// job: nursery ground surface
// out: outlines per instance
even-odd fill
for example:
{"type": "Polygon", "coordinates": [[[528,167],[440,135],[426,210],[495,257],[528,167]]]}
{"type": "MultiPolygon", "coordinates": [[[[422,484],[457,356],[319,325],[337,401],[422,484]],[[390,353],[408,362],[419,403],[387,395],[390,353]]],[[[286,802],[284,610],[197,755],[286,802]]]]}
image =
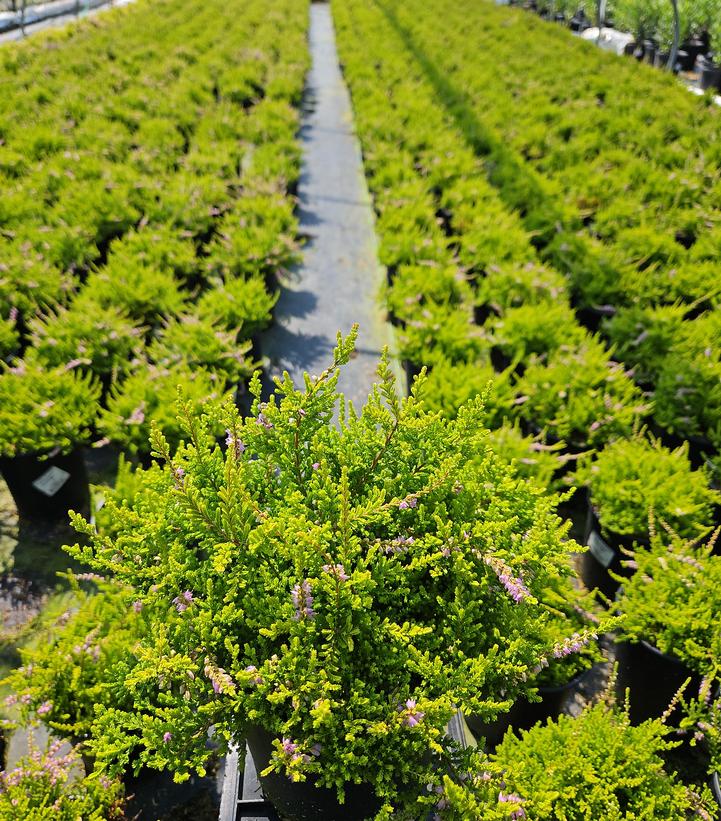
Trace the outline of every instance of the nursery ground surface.
{"type": "Polygon", "coordinates": [[[298,208],[300,230],[305,239],[303,260],[287,277],[274,313],[275,324],[263,335],[263,353],[269,357],[269,375],[275,376],[287,369],[296,384],[301,384],[303,372],[320,373],[330,360],[339,329],[345,334],[355,322],[360,328],[355,360],[341,374],[339,388],[359,409],[371,386],[382,347],[392,341],[378,300],[384,276],[378,258],[372,206],[364,174],[348,91],[341,75],[329,4],[311,4],[309,42],[313,64],[307,80],[300,138],[303,151],[298,208]]]}

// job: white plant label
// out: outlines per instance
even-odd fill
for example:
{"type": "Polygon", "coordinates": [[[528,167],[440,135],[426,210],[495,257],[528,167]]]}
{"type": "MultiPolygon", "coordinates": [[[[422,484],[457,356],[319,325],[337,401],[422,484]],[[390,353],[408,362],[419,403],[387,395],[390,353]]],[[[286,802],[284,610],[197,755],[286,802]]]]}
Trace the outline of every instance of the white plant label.
{"type": "Polygon", "coordinates": [[[592,530],[588,538],[588,546],[590,552],[594,557],[603,567],[608,568],[611,564],[615,556],[615,551],[610,547],[606,543],[596,530],[592,530]]]}
{"type": "Polygon", "coordinates": [[[56,466],[52,466],[32,483],[33,487],[40,492],[49,497],[54,496],[57,492],[67,481],[70,477],[70,473],[56,466]]]}

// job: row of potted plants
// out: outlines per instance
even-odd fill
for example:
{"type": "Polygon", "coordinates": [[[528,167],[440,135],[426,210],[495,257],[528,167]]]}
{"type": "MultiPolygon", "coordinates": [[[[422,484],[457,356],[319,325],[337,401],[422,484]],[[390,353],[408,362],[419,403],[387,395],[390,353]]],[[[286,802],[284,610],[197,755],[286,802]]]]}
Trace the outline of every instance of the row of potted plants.
{"type": "MultiPolygon", "coordinates": [[[[191,32],[169,26],[148,52],[145,34],[160,9],[140,6],[132,16],[121,13],[113,47],[128,41],[128,60],[122,65],[106,58],[87,99],[112,78],[126,90],[123,101],[111,96],[100,97],[62,132],[62,146],[54,145],[16,171],[11,190],[39,207],[6,222],[8,320],[13,330],[0,385],[3,394],[23,396],[23,402],[2,404],[1,468],[23,517],[65,516],[67,509],[87,506],[88,489],[81,445],[109,443],[140,460],[149,458],[148,437],[151,417],[163,424],[171,440],[178,427],[171,407],[179,384],[197,401],[241,387],[252,373],[252,339],[268,322],[276,297],[276,273],[295,259],[297,226],[291,194],[298,178],[297,112],[307,61],[304,4],[291,0],[271,14],[254,4],[228,26],[218,8],[203,4],[202,13],[183,11],[202,32],[185,51],[180,45],[191,32]],[[76,205],[89,203],[93,220],[106,213],[77,189],[77,179],[95,167],[98,144],[103,170],[81,184],[96,193],[105,174],[127,176],[129,188],[106,187],[126,208],[130,189],[137,193],[133,213],[126,222],[111,208],[108,229],[85,223],[76,205]],[[82,259],[55,259],[54,252],[65,243],[44,242],[56,228],[79,232],[82,259]],[[26,266],[12,268],[14,247],[42,273],[55,272],[59,290],[47,290],[26,266]],[[135,87],[131,81],[142,53],[152,68],[135,87]],[[275,49],[278,26],[288,30],[288,42],[282,52],[275,49]],[[164,119],[155,119],[155,102],[164,109],[164,119]],[[51,186],[52,201],[38,188],[51,186]]],[[[60,102],[39,109],[36,128],[58,127],[67,115],[63,106],[83,88],[82,73],[110,48],[102,25],[93,52],[84,26],[68,43],[68,61],[52,75],[60,102]]],[[[19,48],[15,87],[20,109],[26,102],[28,80],[44,58],[45,50],[19,48]]],[[[4,151],[22,144],[28,129],[15,131],[9,116],[4,151]]]]}
{"type": "MultiPolygon", "coordinates": [[[[373,27],[372,40],[382,39],[388,47],[372,71],[347,55],[348,76],[356,91],[356,107],[361,127],[372,131],[373,146],[366,150],[366,164],[376,200],[382,257],[393,273],[388,304],[405,326],[405,353],[413,363],[430,362],[431,351],[454,363],[475,359],[488,348],[508,365],[515,358],[524,361],[517,397],[504,392],[504,405],[526,396],[513,414],[541,427],[558,417],[552,436],[574,440],[575,447],[599,443],[632,427],[632,416],[642,414],[644,401],[629,379],[651,394],[655,423],[667,444],[677,444],[676,437],[693,440],[694,450],[713,456],[718,446],[715,386],[720,371],[714,311],[697,314],[714,301],[674,306],[619,308],[618,317],[601,322],[602,315],[615,313],[613,306],[592,312],[582,310],[567,263],[575,257],[592,288],[599,284],[584,237],[563,231],[562,214],[554,207],[550,184],[491,135],[468,105],[441,92],[448,79],[435,72],[402,30],[388,23],[390,12],[384,5],[368,10],[366,24],[373,27]],[[657,370],[641,369],[633,351],[660,345],[644,332],[655,313],[698,318],[682,324],[680,334],[664,339],[671,356],[656,359],[657,370]],[[616,347],[608,353],[575,321],[599,329],[616,347]],[[580,388],[581,399],[568,402],[560,392],[569,384],[580,388]],[[390,86],[391,103],[381,99],[373,87],[377,80],[390,86]],[[396,54],[417,60],[417,70],[408,76],[396,54]],[[389,104],[399,115],[395,133],[384,120],[389,104]],[[475,331],[469,322],[470,311],[493,335],[475,331]],[[609,358],[624,361],[630,370],[610,365],[609,358]],[[549,260],[568,276],[568,280],[547,267],[549,260]],[[493,150],[484,162],[473,153],[486,155],[489,140],[493,150]],[[543,259],[553,252],[545,267],[539,264],[537,246],[543,259]],[[611,391],[599,391],[597,386],[611,382],[611,391]],[[567,304],[548,307],[560,296],[567,304]],[[426,283],[433,273],[436,281],[430,289],[426,283]],[[428,145],[433,145],[437,156],[429,157],[428,145]],[[641,314],[640,327],[629,320],[641,314]],[[481,176],[490,178],[495,190],[481,176]]],[[[488,370],[460,368],[460,395],[472,395],[488,380],[488,370]]],[[[443,369],[445,402],[453,405],[454,377],[443,369]]]]}
{"type": "MultiPolygon", "coordinates": [[[[653,0],[609,0],[605,5],[603,26],[619,29],[632,35],[634,39],[626,47],[624,53],[661,68],[667,68],[675,36],[674,10],[672,3],[653,0]]],[[[675,64],[671,68],[675,71],[693,71],[698,66],[701,70],[701,86],[705,89],[711,86],[718,87],[718,69],[714,69],[713,54],[719,52],[721,29],[721,11],[716,0],[697,2],[683,0],[677,4],[679,31],[675,64]]],[[[532,0],[528,3],[517,3],[513,0],[509,4],[535,10],[541,17],[568,24],[573,31],[582,31],[598,23],[598,4],[569,0],[532,0]]]]}
{"type": "Polygon", "coordinates": [[[630,302],[663,303],[701,298],[714,303],[717,286],[713,272],[715,253],[715,189],[713,183],[713,140],[718,112],[680,89],[671,78],[630,64],[515,10],[451,4],[439,27],[434,14],[423,13],[423,9],[384,3],[396,26],[434,69],[433,81],[439,97],[480,152],[489,156],[489,169],[505,201],[521,209],[543,255],[571,278],[575,299],[584,306],[617,305],[630,302]],[[509,68],[502,78],[496,70],[496,59],[509,68]]]}
{"type": "MultiPolygon", "coordinates": [[[[637,425],[646,410],[632,387],[614,397],[605,392],[607,384],[633,385],[622,367],[612,361],[601,343],[581,327],[569,305],[567,279],[539,262],[516,217],[502,207],[485,179],[486,169],[477,162],[461,136],[453,136],[458,122],[436,101],[434,74],[421,55],[391,24],[388,9],[340,1],[335,7],[341,55],[354,102],[370,185],[375,199],[383,260],[390,266],[389,307],[401,329],[402,351],[411,361],[413,374],[423,362],[433,366],[424,392],[429,401],[450,415],[467,398],[485,392],[487,422],[498,429],[495,440],[523,473],[553,484],[569,463],[570,452],[604,447],[597,456],[587,451],[574,478],[591,489],[592,504],[588,535],[594,551],[589,553],[610,594],[618,587],[618,573],[623,570],[621,548],[647,540],[649,510],[687,537],[709,533],[718,496],[709,486],[709,472],[689,460],[688,443],[670,449],[637,425]],[[601,394],[596,414],[583,425],[574,424],[596,401],[597,391],[601,394]],[[550,430],[551,439],[524,438],[519,421],[527,432],[550,430]]],[[[524,717],[516,711],[511,722],[526,721],[524,717]]],[[[592,572],[584,571],[587,582],[594,583],[592,572]]],[[[489,725],[478,728],[488,739],[489,725]]]]}

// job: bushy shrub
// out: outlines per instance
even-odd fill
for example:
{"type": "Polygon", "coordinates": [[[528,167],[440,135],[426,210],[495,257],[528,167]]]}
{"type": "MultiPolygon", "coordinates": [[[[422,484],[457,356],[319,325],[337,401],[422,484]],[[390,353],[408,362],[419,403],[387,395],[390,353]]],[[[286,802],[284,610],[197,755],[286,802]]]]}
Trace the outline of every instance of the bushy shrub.
{"type": "Polygon", "coordinates": [[[663,653],[675,656],[700,675],[706,675],[715,670],[716,663],[721,656],[721,624],[716,616],[721,605],[721,556],[712,554],[716,536],[702,546],[686,543],[678,538],[659,533],[654,536],[650,550],[638,550],[627,560],[636,571],[630,579],[624,579],[622,594],[617,600],[617,611],[625,616],[620,626],[623,636],[630,641],[647,641],[663,653]]]}
{"type": "MultiPolygon", "coordinates": [[[[524,436],[517,423],[512,425],[507,422],[489,431],[489,445],[497,456],[512,465],[518,475],[533,481],[541,488],[554,489],[559,482],[557,476],[568,460],[562,452],[564,443],[549,445],[543,443],[542,436],[524,436]]],[[[492,407],[492,399],[487,404],[492,407]]]]}
{"type": "Polygon", "coordinates": [[[46,750],[32,749],[28,755],[18,761],[15,768],[0,773],[0,816],[7,821],[43,821],[51,817],[56,821],[107,821],[112,818],[120,821],[126,817],[123,811],[122,786],[118,781],[107,778],[86,778],[79,775],[83,765],[79,756],[73,752],[63,753],[61,742],[54,742],[46,750]]]}
{"type": "Polygon", "coordinates": [[[156,423],[171,443],[178,443],[181,434],[175,407],[178,389],[182,390],[188,401],[199,410],[208,399],[221,399],[226,389],[224,380],[202,369],[182,364],[169,367],[139,362],[136,371],[114,389],[98,420],[98,428],[104,437],[117,444],[127,453],[144,458],[150,453],[150,441],[151,421],[156,423]]]}
{"type": "Polygon", "coordinates": [[[719,500],[719,493],[709,488],[709,477],[705,469],[693,471],[688,460],[688,445],[672,450],[667,449],[657,440],[640,435],[611,443],[599,452],[596,458],[586,457],[576,473],[575,479],[589,488],[593,505],[603,528],[618,534],[644,538],[648,532],[649,512],[684,538],[693,538],[706,532],[712,520],[713,507],[719,500]]]}
{"type": "Polygon", "coordinates": [[[649,410],[639,391],[621,365],[608,359],[608,354],[601,344],[590,338],[587,342],[576,348],[561,347],[545,361],[533,357],[523,376],[516,385],[520,415],[531,424],[539,424],[540,419],[551,436],[578,445],[598,445],[618,437],[630,434],[636,420],[649,410]]]}
{"type": "Polygon", "coordinates": [[[88,370],[98,375],[109,376],[124,372],[141,349],[145,329],[126,317],[120,309],[111,305],[104,306],[96,300],[91,292],[83,291],[72,303],[70,308],[60,308],[30,320],[31,343],[39,361],[49,368],[75,363],[82,369],[88,370]]]}
{"type": "Polygon", "coordinates": [[[130,675],[117,683],[131,692],[134,710],[101,709],[95,746],[101,766],[109,759],[122,766],[135,745],[141,760],[175,770],[181,777],[207,761],[206,730],[213,724],[217,741],[226,744],[249,724],[259,724],[278,738],[269,769],[340,790],[347,781],[366,781],[384,802],[383,819],[395,806],[400,817],[417,817],[419,809],[439,801],[425,790],[438,780],[436,763],[449,762],[444,727],[458,705],[487,719],[527,687],[527,674],[554,650],[537,637],[551,616],[540,599],[545,589],[570,573],[569,554],[573,547],[544,493],[517,479],[486,448],[480,401],[472,401],[451,422],[425,410],[416,396],[399,402],[386,358],[378,369],[381,380],[360,416],[343,412],[341,429],[333,426],[338,368],[352,356],[352,341],[340,341],[332,367],[297,391],[286,376],[267,404],[260,403],[260,380],[253,380],[253,415],[243,420],[231,404],[219,414],[227,430],[225,453],[207,428],[216,411],[203,418],[186,402],[179,409],[189,441],[173,453],[160,433],[154,435],[155,451],[167,465],[144,476],[130,506],[110,499],[105,504],[113,535],[106,538],[78,516],[73,520],[91,543],[72,547],[71,554],[123,582],[160,622],[149,631],[156,638],[130,675]],[[398,784],[407,783],[412,796],[399,797],[398,784]]]}
{"type": "Polygon", "coordinates": [[[505,769],[506,791],[524,798],[523,808],[529,821],[585,821],[635,819],[647,821],[675,821],[695,815],[697,809],[709,814],[713,801],[707,791],[700,795],[695,794],[674,775],[664,769],[664,753],[679,744],[669,739],[672,730],[657,719],[632,727],[626,711],[603,702],[585,708],[577,718],[562,715],[556,720],[516,735],[509,733],[497,749],[493,759],[505,769]]]}
{"type": "Polygon", "coordinates": [[[157,366],[169,367],[182,366],[191,371],[197,367],[224,377],[229,382],[238,382],[241,378],[250,376],[253,371],[253,363],[248,357],[250,342],[240,343],[236,342],[240,328],[226,329],[194,314],[184,314],[170,321],[158,333],[158,337],[148,350],[148,354],[157,366]]]}
{"type": "Polygon", "coordinates": [[[262,278],[257,277],[231,279],[216,284],[202,295],[197,304],[197,313],[200,318],[221,326],[228,331],[238,329],[239,339],[249,339],[269,325],[273,308],[279,296],[279,292],[273,294],[268,291],[262,278]]]}
{"type": "Polygon", "coordinates": [[[5,704],[18,705],[21,723],[26,724],[33,720],[41,720],[57,735],[72,739],[74,743],[84,742],[90,737],[96,713],[96,705],[129,707],[128,699],[114,685],[116,675],[133,670],[138,644],[144,638],[147,628],[147,617],[139,603],[135,603],[127,590],[96,579],[97,591],[82,591],[74,580],[75,603],[58,618],[41,620],[31,646],[20,651],[22,664],[2,682],[12,690],[5,704]]]}
{"type": "Polygon", "coordinates": [[[68,367],[44,368],[35,360],[22,360],[12,367],[4,366],[0,372],[0,456],[12,456],[26,454],[47,454],[56,449],[66,453],[89,440],[98,407],[100,387],[90,376],[68,367]]]}

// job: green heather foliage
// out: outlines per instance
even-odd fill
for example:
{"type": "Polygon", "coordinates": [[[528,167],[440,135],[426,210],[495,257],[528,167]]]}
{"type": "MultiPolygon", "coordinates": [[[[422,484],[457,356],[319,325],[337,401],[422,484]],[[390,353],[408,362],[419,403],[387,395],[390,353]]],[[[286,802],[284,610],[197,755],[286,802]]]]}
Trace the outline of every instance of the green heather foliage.
{"type": "Polygon", "coordinates": [[[636,641],[645,640],[664,653],[675,656],[700,675],[717,674],[721,650],[721,624],[717,618],[721,605],[721,556],[712,553],[717,538],[717,532],[704,546],[684,542],[677,537],[655,535],[650,550],[634,551],[630,564],[636,571],[630,579],[624,579],[622,595],[616,601],[617,610],[624,616],[621,628],[625,640],[636,641]]]}
{"type": "Polygon", "coordinates": [[[515,361],[523,361],[532,355],[550,354],[562,347],[579,346],[589,337],[587,331],[577,323],[574,312],[565,302],[546,302],[548,303],[527,304],[507,309],[499,318],[490,320],[485,326],[493,333],[492,340],[506,356],[515,361]]]}
{"type": "Polygon", "coordinates": [[[249,339],[270,323],[272,310],[277,300],[279,292],[272,294],[268,292],[262,279],[258,278],[242,279],[243,278],[232,279],[209,290],[201,297],[197,304],[197,313],[200,318],[220,325],[229,331],[238,329],[240,339],[249,339]]]}
{"type": "Polygon", "coordinates": [[[563,443],[548,445],[541,441],[542,437],[524,436],[517,423],[512,425],[506,422],[492,429],[489,434],[489,444],[496,455],[513,466],[518,475],[533,481],[541,488],[554,489],[558,483],[556,476],[563,468],[567,459],[562,453],[563,443]]]}
{"type": "Polygon", "coordinates": [[[506,791],[523,797],[526,817],[531,821],[678,821],[698,815],[709,818],[713,801],[707,790],[696,795],[674,775],[667,773],[664,766],[663,754],[679,744],[669,738],[672,731],[659,720],[648,721],[633,727],[626,712],[605,702],[586,707],[578,717],[562,715],[556,720],[516,735],[508,733],[494,755],[495,762],[505,768],[506,791]]]}
{"type": "Polygon", "coordinates": [[[618,437],[630,434],[636,420],[648,410],[639,391],[619,363],[608,360],[603,347],[592,338],[576,349],[561,347],[546,360],[533,356],[526,371],[516,386],[519,396],[521,417],[531,424],[538,424],[540,419],[553,437],[575,444],[597,446],[618,437]]]}
{"type": "Polygon", "coordinates": [[[252,364],[246,357],[250,348],[250,342],[240,343],[236,342],[240,328],[226,330],[219,324],[215,324],[194,314],[186,314],[169,321],[163,329],[158,332],[158,339],[148,348],[148,354],[156,364],[168,367],[182,364],[190,370],[199,367],[226,378],[228,382],[237,382],[242,377],[250,377],[253,372],[252,364]]]}
{"type": "Polygon", "coordinates": [[[673,344],[682,332],[687,305],[673,305],[653,307],[631,306],[620,310],[609,320],[604,323],[604,331],[613,345],[619,359],[633,368],[635,380],[642,382],[655,382],[666,361],[673,344]]]}
{"type": "Polygon", "coordinates": [[[169,271],[181,282],[190,279],[199,273],[200,267],[192,242],[175,231],[169,226],[163,225],[155,225],[139,231],[131,231],[111,244],[109,254],[109,263],[116,265],[121,272],[127,267],[131,269],[137,265],[161,271],[169,271]]]}
{"type": "MultiPolygon", "coordinates": [[[[222,393],[226,382],[249,377],[245,346],[236,346],[238,329],[245,339],[267,325],[275,299],[264,284],[295,259],[297,222],[289,190],[298,177],[298,109],[307,63],[307,0],[280,0],[270,8],[261,0],[250,0],[231,8],[221,0],[160,0],[114,11],[61,32],[50,32],[2,51],[4,94],[0,104],[0,180],[4,194],[0,210],[0,356],[17,365],[18,341],[31,343],[28,355],[50,369],[70,362],[101,377],[103,386],[117,385],[133,369],[148,364],[156,369],[150,374],[134,374],[127,387],[114,393],[114,406],[122,405],[121,393],[133,394],[134,406],[173,404],[172,376],[163,381],[163,398],[146,398],[147,384],[158,380],[158,360],[185,368],[202,367],[190,390],[201,383],[222,393]],[[4,320],[14,320],[30,339],[19,340],[4,320]],[[191,320],[186,314],[201,302],[204,310],[191,320]],[[254,92],[242,93],[246,79],[254,92]]],[[[116,442],[132,442],[132,453],[147,452],[147,424],[136,441],[119,421],[105,418],[116,442]]]]}
{"type": "Polygon", "coordinates": [[[107,407],[101,411],[97,424],[102,435],[128,453],[141,459],[147,457],[150,452],[150,438],[151,422],[155,423],[173,445],[177,444],[182,435],[182,428],[177,418],[176,402],[179,389],[190,405],[198,410],[209,400],[220,400],[226,392],[225,378],[202,368],[182,362],[171,366],[138,362],[131,376],[114,388],[107,402],[107,407]]]}
{"type": "Polygon", "coordinates": [[[55,367],[74,362],[97,375],[112,376],[123,373],[141,349],[145,329],[130,319],[118,308],[103,306],[89,293],[84,293],[73,301],[70,308],[60,307],[43,315],[39,315],[30,321],[31,343],[39,361],[46,367],[55,367]]]}
{"type": "MultiPolygon", "coordinates": [[[[243,420],[232,403],[201,415],[187,402],[179,405],[185,440],[174,453],[157,429],[153,436],[155,454],[166,466],[141,474],[129,504],[109,497],[103,512],[105,535],[77,516],[73,522],[90,542],[71,549],[72,555],[129,588],[151,616],[150,639],[140,648],[137,666],[115,680],[133,701],[134,710],[100,709],[93,748],[101,766],[122,767],[135,749],[141,761],[174,770],[180,779],[207,762],[206,732],[212,725],[221,747],[251,724],[260,724],[278,738],[270,768],[300,781],[309,775],[342,793],[345,781],[369,782],[385,805],[379,817],[414,817],[439,800],[426,791],[454,754],[443,733],[457,706],[490,719],[527,688],[527,675],[555,651],[539,634],[557,612],[542,596],[570,575],[570,552],[577,548],[553,511],[554,500],[515,475],[487,449],[481,399],[466,404],[453,422],[425,410],[417,395],[399,401],[386,357],[379,366],[380,381],[359,416],[336,393],[338,370],[352,355],[355,334],[339,343],[332,367],[297,391],[286,374],[268,403],[260,402],[260,379],[252,380],[253,414],[243,420]],[[228,431],[224,450],[209,429],[219,417],[228,431]],[[408,783],[409,795],[398,796],[398,783],[408,783]],[[340,400],[340,429],[331,423],[340,400]]],[[[462,819],[469,793],[483,788],[483,778],[445,790],[462,819]]]]}
{"type": "Polygon", "coordinates": [[[16,351],[19,343],[19,336],[15,321],[9,318],[7,319],[0,319],[0,358],[4,358],[16,351]]]}
{"type": "Polygon", "coordinates": [[[189,295],[181,290],[171,272],[150,268],[135,259],[122,261],[110,261],[107,267],[92,274],[87,280],[86,287],[98,304],[104,309],[114,308],[121,311],[136,321],[151,326],[163,317],[176,315],[183,310],[185,302],[189,295]]]}
{"type": "Polygon", "coordinates": [[[603,529],[619,534],[644,538],[648,534],[649,512],[683,538],[694,538],[708,531],[708,526],[712,519],[714,505],[719,502],[719,493],[709,487],[709,477],[705,469],[692,470],[688,460],[688,445],[683,445],[673,451],[666,448],[658,441],[642,434],[609,444],[597,454],[596,458],[586,457],[575,474],[576,481],[587,486],[603,529]]]}
{"type": "Polygon", "coordinates": [[[80,756],[73,752],[63,753],[60,742],[54,742],[44,751],[33,746],[28,755],[18,760],[14,768],[0,773],[0,816],[6,821],[44,821],[50,817],[55,821],[108,821],[124,819],[123,804],[123,790],[120,782],[109,778],[85,777],[81,776],[83,765],[80,756]]]}
{"type": "Polygon", "coordinates": [[[660,425],[683,436],[692,436],[709,439],[717,450],[721,444],[721,347],[719,343],[721,336],[720,314],[716,311],[684,324],[683,332],[677,336],[660,370],[654,394],[655,415],[660,425]]]}
{"type": "Polygon", "coordinates": [[[69,452],[90,439],[92,426],[97,414],[100,386],[91,376],[67,367],[44,368],[34,360],[24,360],[12,367],[3,365],[0,375],[0,456],[12,456],[24,454],[47,454],[57,448],[62,452],[69,452]]]}
{"type": "Polygon", "coordinates": [[[509,372],[496,373],[489,362],[455,364],[439,358],[433,365],[423,385],[423,397],[429,408],[440,411],[449,418],[454,418],[462,405],[478,396],[484,396],[484,422],[489,428],[494,429],[503,422],[513,401],[513,391],[509,383],[509,372]]]}
{"type": "Polygon", "coordinates": [[[113,686],[118,670],[130,670],[136,662],[135,647],[147,634],[148,617],[138,602],[135,606],[127,590],[96,580],[98,591],[84,592],[74,583],[76,602],[55,620],[42,620],[31,648],[21,650],[22,666],[13,671],[2,683],[13,690],[5,704],[17,705],[24,723],[39,718],[57,735],[70,738],[76,743],[88,740],[94,722],[97,705],[131,707],[127,695],[113,686]]]}
{"type": "Polygon", "coordinates": [[[510,308],[533,304],[545,304],[552,301],[562,305],[567,298],[568,284],[564,277],[556,271],[537,263],[529,262],[522,265],[492,265],[487,268],[486,275],[478,284],[479,303],[491,305],[499,314],[510,308]]]}

